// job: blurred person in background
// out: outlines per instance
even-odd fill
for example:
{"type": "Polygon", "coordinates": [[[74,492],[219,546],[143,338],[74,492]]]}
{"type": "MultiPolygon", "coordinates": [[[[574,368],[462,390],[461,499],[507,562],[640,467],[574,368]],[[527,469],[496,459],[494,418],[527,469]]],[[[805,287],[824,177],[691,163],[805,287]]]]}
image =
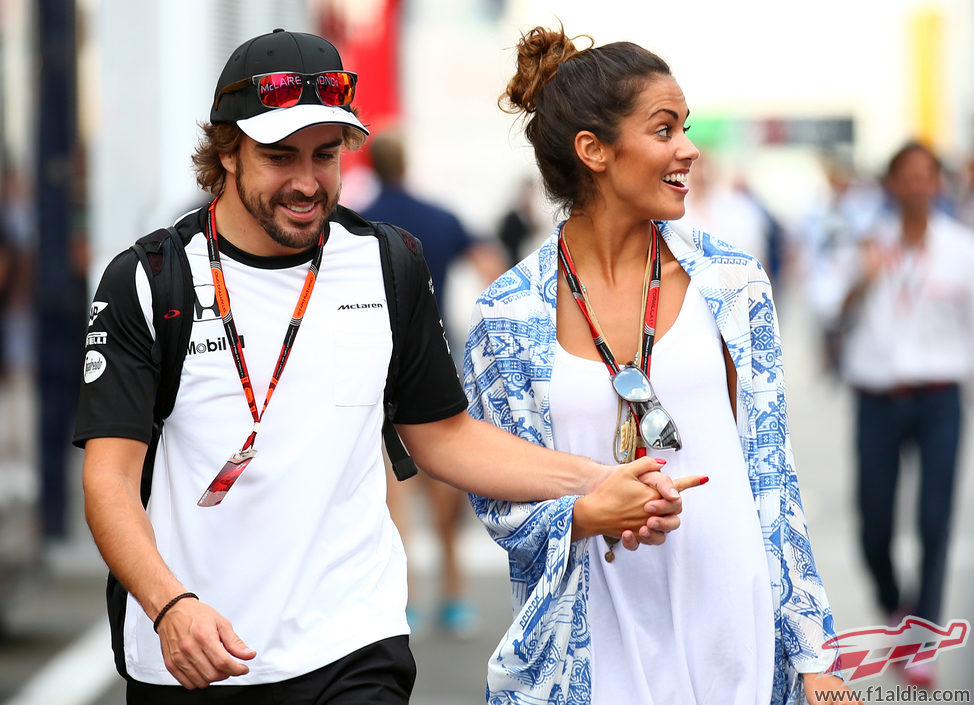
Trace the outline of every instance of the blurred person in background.
{"type": "Polygon", "coordinates": [[[206,342],[184,357],[174,409],[151,448],[160,374],[156,332],[149,275],[129,248],[106,267],[92,304],[75,443],[85,449],[83,474],[86,519],[110,571],[108,597],[115,665],[127,682],[127,701],[141,705],[185,703],[406,704],[413,685],[416,667],[407,642],[405,553],[385,503],[386,479],[380,444],[386,411],[420,468],[469,491],[515,500],[585,494],[580,502],[635,549],[642,543],[661,543],[679,525],[680,493],[650,458],[616,468],[539,448],[472,419],[443,335],[420,244],[402,232],[403,277],[413,277],[408,330],[398,340],[399,367],[388,408],[383,402],[393,344],[379,240],[371,224],[339,204],[342,151],[360,147],[368,133],[351,108],[357,76],[345,70],[335,46],[318,36],[276,30],[247,41],[232,52],[218,80],[207,124],[193,159],[199,185],[213,197],[207,207],[183,216],[175,225],[193,280],[196,303],[217,301],[193,314],[161,301],[159,320],[191,319],[191,340],[206,342]]]}
{"type": "MultiPolygon", "coordinates": [[[[450,268],[464,260],[471,264],[479,279],[486,284],[494,280],[505,268],[503,258],[496,244],[471,236],[455,214],[407,190],[405,183],[408,168],[406,147],[399,131],[391,129],[373,136],[368,147],[372,166],[379,183],[379,192],[373,200],[360,210],[368,220],[389,222],[417,235],[423,245],[424,255],[428,263],[439,309],[443,313],[447,278],[450,268]]],[[[446,325],[449,342],[459,341],[459,345],[450,347],[462,349],[462,334],[454,334],[446,325]]]]}
{"type": "Polygon", "coordinates": [[[780,257],[782,230],[778,223],[745,185],[742,178],[734,180],[726,178],[719,163],[713,156],[702,154],[696,163],[691,178],[691,189],[686,200],[686,213],[682,222],[710,233],[716,233],[720,239],[754,256],[764,267],[771,281],[775,283],[780,272],[780,257]]]}
{"type": "Polygon", "coordinates": [[[957,215],[958,219],[970,228],[974,228],[974,155],[970,155],[964,163],[957,200],[957,215]]]}
{"type": "Polygon", "coordinates": [[[0,386],[5,385],[8,370],[7,365],[7,324],[6,317],[7,307],[13,287],[13,252],[8,240],[5,224],[0,219],[0,386]]]}
{"type": "Polygon", "coordinates": [[[517,70],[501,99],[504,110],[522,114],[548,196],[568,214],[543,245],[495,282],[478,300],[468,338],[464,368],[471,413],[532,442],[613,463],[649,452],[672,474],[706,473],[710,482],[687,497],[681,527],[662,546],[616,556],[612,534],[588,536],[586,515],[572,498],[522,505],[474,497],[474,507],[494,539],[509,552],[515,620],[488,662],[487,689],[490,703],[665,703],[669,705],[823,703],[852,696],[836,676],[825,674],[833,663],[822,644],[834,635],[830,608],[810,547],[791,450],[777,323],[769,280],[755,257],[681,221],[692,166],[700,154],[687,136],[689,108],[667,64],[655,54],[627,41],[579,50],[564,31],[535,27],[517,45],[517,70]]]}
{"type": "Polygon", "coordinates": [[[67,559],[76,551],[71,520],[70,502],[73,485],[69,480],[79,458],[70,441],[75,418],[81,374],[84,344],[82,335],[88,322],[86,314],[88,257],[84,210],[87,171],[84,151],[77,147],[72,151],[70,165],[69,216],[65,219],[67,259],[57,287],[42,279],[46,271],[39,261],[33,277],[31,295],[34,309],[37,353],[36,378],[39,401],[39,431],[40,497],[42,528],[47,560],[55,565],[67,559]]]}
{"type": "MultiPolygon", "coordinates": [[[[34,265],[35,232],[30,197],[26,181],[11,165],[5,164],[0,184],[0,224],[6,255],[6,275],[0,310],[0,325],[4,330],[5,343],[2,355],[6,366],[7,382],[9,386],[28,384],[36,371],[33,338],[32,286],[34,265]]],[[[27,421],[19,411],[3,424],[0,439],[6,440],[6,453],[21,457],[26,451],[22,443],[33,434],[19,424],[27,421]]]]}
{"type": "Polygon", "coordinates": [[[732,190],[751,202],[762,214],[766,245],[766,260],[761,263],[766,268],[769,278],[779,293],[779,299],[786,289],[782,285],[790,257],[785,229],[780,221],[771,211],[764,201],[754,190],[742,171],[735,170],[732,177],[732,190]]]}
{"type": "MultiPolygon", "coordinates": [[[[399,131],[390,129],[373,136],[369,144],[369,156],[381,190],[373,200],[361,210],[367,220],[390,223],[415,234],[421,241],[441,317],[447,309],[444,304],[447,276],[452,266],[465,259],[473,266],[482,287],[498,276],[505,269],[503,260],[495,246],[472,237],[453,213],[408,191],[405,186],[407,171],[406,147],[399,131]]],[[[464,518],[469,516],[469,506],[462,491],[423,473],[418,479],[423,490],[440,550],[440,571],[439,602],[436,612],[437,625],[449,634],[465,638],[471,636],[477,624],[477,609],[466,597],[466,582],[460,562],[458,541],[464,518]]],[[[392,516],[408,549],[412,533],[413,484],[389,481],[387,498],[392,516]]],[[[407,613],[413,633],[418,633],[424,621],[411,581],[410,598],[407,613]]],[[[453,351],[463,349],[445,316],[442,321],[453,351]]]]}
{"type": "Polygon", "coordinates": [[[525,177],[516,190],[513,201],[508,209],[503,213],[497,228],[497,236],[506,253],[509,267],[514,265],[525,255],[524,246],[529,244],[536,234],[538,229],[537,219],[535,213],[535,203],[537,192],[537,184],[535,179],[531,177],[525,177]]]}
{"type": "MultiPolygon", "coordinates": [[[[798,228],[800,240],[797,245],[795,276],[805,283],[804,290],[815,313],[829,309],[842,286],[830,281],[834,274],[831,263],[837,252],[855,245],[874,221],[884,204],[884,194],[875,180],[861,175],[848,156],[837,153],[826,153],[821,156],[821,164],[826,184],[824,196],[810,205],[802,217],[798,228]]],[[[835,379],[839,377],[841,349],[845,328],[845,319],[827,314],[818,320],[821,331],[821,357],[824,370],[835,379]]]]}
{"type": "MultiPolygon", "coordinates": [[[[840,371],[856,395],[857,506],[859,513],[861,546],[878,602],[893,627],[910,614],[939,624],[945,584],[952,506],[962,425],[961,386],[974,372],[974,232],[935,207],[941,196],[941,162],[931,149],[918,142],[908,142],[892,156],[882,183],[894,207],[883,212],[859,241],[850,243],[832,256],[830,279],[835,291],[819,300],[832,305],[822,311],[826,319],[841,320],[845,330],[840,371]],[[897,489],[903,451],[916,448],[919,458],[919,490],[917,516],[921,547],[919,566],[910,567],[905,580],[897,578],[891,555],[897,489]],[[918,583],[918,593],[903,586],[918,583]]],[[[936,677],[930,662],[904,670],[907,682],[932,688],[936,677]]]]}

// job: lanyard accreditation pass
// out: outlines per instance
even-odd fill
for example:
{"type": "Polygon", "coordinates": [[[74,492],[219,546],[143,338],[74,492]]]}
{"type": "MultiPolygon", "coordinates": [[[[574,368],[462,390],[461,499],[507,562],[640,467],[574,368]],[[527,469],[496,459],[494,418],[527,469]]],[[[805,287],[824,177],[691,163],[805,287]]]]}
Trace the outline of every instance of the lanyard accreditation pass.
{"type": "MultiPolygon", "coordinates": [[[[661,262],[658,239],[659,235],[655,223],[652,223],[652,237],[642,295],[644,318],[641,333],[641,342],[636,363],[649,376],[652,352],[655,336],[661,276],[661,262]]],[[[564,225],[559,235],[559,255],[563,271],[570,290],[588,325],[597,349],[611,375],[615,375],[620,368],[607,344],[584,286],[580,281],[564,235],[564,225]]],[[[635,458],[643,457],[647,454],[645,446],[639,446],[635,452],[635,458]]],[[[634,409],[630,406],[638,427],[639,418],[634,409]]]]}
{"type": "MultiPolygon", "coordinates": [[[[656,326],[661,276],[661,262],[657,228],[653,222],[651,244],[649,250],[644,278],[642,296],[644,316],[641,332],[640,346],[635,364],[642,367],[648,378],[649,374],[656,326]]],[[[596,347],[612,377],[621,369],[606,341],[584,286],[580,281],[564,235],[564,225],[559,235],[559,254],[563,272],[570,290],[588,325],[596,347]]],[[[620,538],[604,535],[608,548],[604,558],[610,563],[615,560],[614,547],[620,538]]],[[[639,445],[635,450],[635,458],[646,456],[645,445],[639,445]]],[[[630,404],[630,410],[638,428],[639,419],[636,411],[630,404]]]]}
{"type": "Polygon", "coordinates": [[[316,250],[284,338],[281,349],[261,410],[258,409],[241,342],[234,324],[228,291],[224,279],[218,244],[215,211],[218,196],[210,204],[205,232],[211,271],[216,299],[227,336],[228,343],[254,423],[252,431],[239,451],[235,452],[212,481],[197,503],[201,508],[218,505],[240,475],[257,453],[254,444],[261,420],[282,374],[316,282],[317,275],[322,257],[325,238],[324,227],[319,235],[316,250]]]}

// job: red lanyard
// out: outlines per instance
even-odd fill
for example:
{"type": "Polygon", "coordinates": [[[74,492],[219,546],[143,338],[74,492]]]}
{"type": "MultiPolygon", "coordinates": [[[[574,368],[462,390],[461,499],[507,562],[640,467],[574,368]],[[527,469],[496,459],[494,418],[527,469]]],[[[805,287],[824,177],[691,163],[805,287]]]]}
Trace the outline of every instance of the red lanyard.
{"type": "Polygon", "coordinates": [[[229,294],[224,280],[218,245],[215,210],[218,197],[213,199],[209,207],[206,235],[209,258],[216,299],[226,332],[229,346],[255,425],[242,449],[245,450],[253,446],[260,422],[282,374],[314,288],[322,256],[325,239],[324,228],[319,235],[317,247],[283,341],[280,353],[260,412],[258,412],[254,393],[241,342],[236,330],[230,304],[229,294]]]}
{"type": "MultiPolygon", "coordinates": [[[[644,324],[642,330],[639,356],[636,362],[649,377],[652,352],[655,335],[661,275],[661,261],[658,242],[659,234],[656,225],[652,223],[652,238],[649,257],[651,262],[651,278],[643,292],[644,304],[644,324]]],[[[596,347],[611,375],[615,375],[620,368],[606,342],[586,294],[585,287],[581,284],[565,239],[563,225],[559,233],[559,255],[563,273],[573,296],[588,324],[596,347]]],[[[643,457],[646,453],[645,447],[641,447],[636,450],[636,457],[643,457]]]]}

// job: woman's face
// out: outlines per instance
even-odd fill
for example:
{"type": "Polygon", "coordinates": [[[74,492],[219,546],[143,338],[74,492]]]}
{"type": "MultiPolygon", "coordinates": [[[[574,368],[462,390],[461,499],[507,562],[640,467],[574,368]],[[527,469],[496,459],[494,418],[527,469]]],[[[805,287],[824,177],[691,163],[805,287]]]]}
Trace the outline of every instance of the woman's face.
{"type": "Polygon", "coordinates": [[[700,154],[686,134],[689,110],[680,87],[672,77],[664,76],[650,79],[636,99],[634,112],[620,121],[618,140],[608,148],[609,157],[603,179],[598,179],[601,194],[612,211],[642,219],[674,220],[683,217],[685,210],[684,200],[688,190],[689,167],[700,154]]]}

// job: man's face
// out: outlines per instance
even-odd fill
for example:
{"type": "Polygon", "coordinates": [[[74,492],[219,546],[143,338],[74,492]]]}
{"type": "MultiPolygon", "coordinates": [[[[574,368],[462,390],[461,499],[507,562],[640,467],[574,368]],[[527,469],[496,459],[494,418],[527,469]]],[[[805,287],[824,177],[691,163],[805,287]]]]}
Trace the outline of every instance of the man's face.
{"type": "Polygon", "coordinates": [[[342,127],[338,125],[315,125],[304,129],[274,144],[263,145],[244,135],[236,155],[227,158],[239,198],[246,209],[276,244],[298,250],[313,246],[325,222],[337,204],[340,192],[340,156],[342,148],[342,127]]]}
{"type": "Polygon", "coordinates": [[[939,192],[941,183],[938,165],[931,155],[920,149],[912,149],[901,157],[894,170],[888,175],[886,184],[888,189],[904,210],[924,212],[929,208],[939,192]]]}

